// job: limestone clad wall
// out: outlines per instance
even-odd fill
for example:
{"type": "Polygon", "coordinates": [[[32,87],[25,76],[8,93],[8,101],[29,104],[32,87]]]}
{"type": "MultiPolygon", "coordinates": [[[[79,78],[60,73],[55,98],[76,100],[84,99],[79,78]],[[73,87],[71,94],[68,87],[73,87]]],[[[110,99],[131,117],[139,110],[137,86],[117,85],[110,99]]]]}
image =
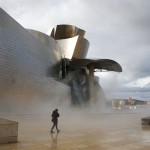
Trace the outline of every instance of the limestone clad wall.
{"type": "Polygon", "coordinates": [[[16,122],[8,120],[1,118],[0,119],[0,144],[8,143],[12,143],[17,142],[18,138],[18,122],[16,122]]]}

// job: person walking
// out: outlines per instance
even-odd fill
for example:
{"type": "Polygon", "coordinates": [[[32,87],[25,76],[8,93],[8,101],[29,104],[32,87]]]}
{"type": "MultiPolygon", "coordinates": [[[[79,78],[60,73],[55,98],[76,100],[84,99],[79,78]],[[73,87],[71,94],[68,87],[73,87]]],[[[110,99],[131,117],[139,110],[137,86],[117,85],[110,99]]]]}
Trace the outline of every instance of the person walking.
{"type": "Polygon", "coordinates": [[[51,129],[51,133],[54,133],[53,130],[55,126],[58,133],[60,130],[58,128],[58,118],[59,116],[58,109],[55,109],[52,113],[51,118],[52,116],[52,120],[51,120],[53,123],[53,125],[51,129]]]}

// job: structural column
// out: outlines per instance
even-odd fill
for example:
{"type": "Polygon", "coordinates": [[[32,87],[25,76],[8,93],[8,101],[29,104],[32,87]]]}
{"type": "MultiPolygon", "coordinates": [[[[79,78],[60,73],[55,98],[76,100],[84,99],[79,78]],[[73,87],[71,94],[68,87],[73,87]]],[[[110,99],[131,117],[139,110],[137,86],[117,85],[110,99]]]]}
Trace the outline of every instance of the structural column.
{"type": "Polygon", "coordinates": [[[87,69],[89,69],[89,79],[90,77],[89,82],[89,95],[90,103],[94,102],[94,93],[95,89],[94,82],[94,71],[93,66],[91,66],[87,69]]]}

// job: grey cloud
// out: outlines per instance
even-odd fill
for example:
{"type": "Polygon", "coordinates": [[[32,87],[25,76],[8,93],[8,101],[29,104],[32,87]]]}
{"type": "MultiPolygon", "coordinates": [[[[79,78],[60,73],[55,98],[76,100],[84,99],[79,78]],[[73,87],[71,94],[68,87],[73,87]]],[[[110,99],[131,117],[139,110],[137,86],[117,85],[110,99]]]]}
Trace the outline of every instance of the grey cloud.
{"type": "MultiPolygon", "coordinates": [[[[94,36],[93,34],[93,40],[91,41],[95,42],[93,48],[95,52],[95,54],[93,54],[93,49],[89,55],[90,56],[94,57],[94,55],[98,56],[98,53],[101,57],[113,59],[119,62],[122,66],[124,71],[125,71],[126,75],[132,77],[131,80],[136,78],[137,79],[146,76],[150,73],[149,64],[150,49],[149,40],[149,32],[149,28],[145,29],[145,24],[143,27],[141,23],[140,30],[137,21],[145,20],[147,27],[149,27],[147,23],[147,19],[148,21],[150,16],[149,13],[149,2],[142,5],[140,4],[147,1],[115,1],[111,1],[111,3],[109,3],[109,7],[113,13],[109,15],[112,17],[112,14],[114,14],[113,18],[114,20],[111,19],[111,28],[106,28],[105,27],[103,31],[97,29],[96,37],[98,37],[97,41],[96,39],[95,41],[94,36]],[[147,17],[141,13],[147,14],[147,17]]],[[[106,20],[107,24],[110,22],[106,20]]],[[[99,24],[100,27],[103,24],[99,24]]],[[[106,18],[109,19],[109,17],[106,18]]]]}
{"type": "MultiPolygon", "coordinates": [[[[150,88],[150,82],[145,85],[146,88],[150,88]]],[[[150,92],[150,89],[149,90],[150,92]]]]}

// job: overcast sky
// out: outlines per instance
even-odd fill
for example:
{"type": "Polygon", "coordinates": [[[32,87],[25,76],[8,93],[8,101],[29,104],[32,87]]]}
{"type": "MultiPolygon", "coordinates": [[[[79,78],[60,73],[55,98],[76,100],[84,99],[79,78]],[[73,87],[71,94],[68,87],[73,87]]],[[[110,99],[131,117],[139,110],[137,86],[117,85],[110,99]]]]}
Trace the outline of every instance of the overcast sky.
{"type": "Polygon", "coordinates": [[[36,30],[47,33],[48,29],[58,24],[71,24],[83,29],[86,31],[85,37],[90,43],[88,58],[93,58],[112,59],[118,62],[122,66],[123,72],[121,73],[116,73],[112,72],[106,73],[99,73],[96,75],[100,76],[100,81],[105,90],[110,92],[115,91],[119,91],[115,96],[119,98],[126,98],[131,97],[145,100],[150,98],[150,0],[0,0],[0,6],[8,13],[18,22],[24,27],[36,30]]]}

